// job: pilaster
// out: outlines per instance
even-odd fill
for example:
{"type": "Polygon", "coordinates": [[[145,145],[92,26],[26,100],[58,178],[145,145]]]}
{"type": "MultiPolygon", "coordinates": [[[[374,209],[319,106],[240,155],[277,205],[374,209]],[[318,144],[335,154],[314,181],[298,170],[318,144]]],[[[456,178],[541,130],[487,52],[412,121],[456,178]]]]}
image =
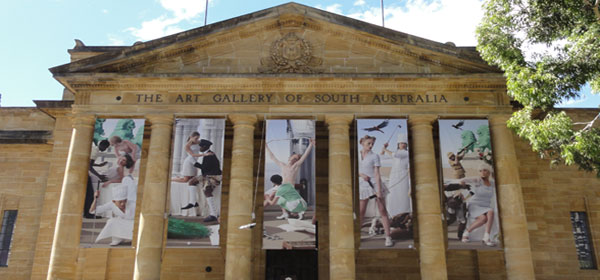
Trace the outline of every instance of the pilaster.
{"type": "Polygon", "coordinates": [[[330,279],[355,279],[355,261],[354,232],[352,182],[349,133],[349,125],[353,119],[353,115],[345,114],[341,115],[326,115],[325,120],[328,126],[329,132],[329,207],[330,265],[330,279]]]}
{"type": "Polygon", "coordinates": [[[509,115],[495,115],[490,118],[491,131],[494,148],[495,167],[499,209],[502,229],[506,266],[507,279],[535,279],[535,275],[530,247],[529,237],[522,193],[518,170],[518,163],[514,147],[513,135],[506,125],[509,115]]]}
{"type": "Polygon", "coordinates": [[[419,246],[420,270],[422,279],[447,279],[447,274],[445,250],[445,235],[443,229],[441,215],[439,186],[432,130],[432,123],[436,120],[436,115],[411,115],[409,121],[413,140],[412,147],[414,158],[415,182],[416,206],[416,211],[418,222],[419,246]]]}
{"type": "Polygon", "coordinates": [[[253,189],[254,131],[257,120],[256,115],[250,114],[233,114],[228,117],[233,124],[233,139],[229,193],[229,205],[227,223],[227,238],[225,272],[225,279],[231,280],[238,279],[252,279],[252,231],[248,229],[239,229],[239,227],[252,222],[251,213],[253,209],[252,201],[253,189]]]}
{"type": "Polygon", "coordinates": [[[164,217],[167,194],[169,175],[169,155],[171,144],[171,137],[172,131],[173,115],[150,115],[146,116],[151,124],[151,134],[145,178],[144,192],[140,216],[134,274],[134,279],[160,279],[161,257],[163,246],[163,238],[165,218],[164,217]]]}
{"type": "Polygon", "coordinates": [[[95,119],[93,115],[86,115],[83,114],[74,116],[73,123],[73,128],[67,161],[65,174],[62,185],[59,205],[55,229],[50,258],[50,261],[47,279],[72,279],[75,277],[76,263],[78,253],[82,221],[82,210],[84,201],[93,133],[95,119]]]}

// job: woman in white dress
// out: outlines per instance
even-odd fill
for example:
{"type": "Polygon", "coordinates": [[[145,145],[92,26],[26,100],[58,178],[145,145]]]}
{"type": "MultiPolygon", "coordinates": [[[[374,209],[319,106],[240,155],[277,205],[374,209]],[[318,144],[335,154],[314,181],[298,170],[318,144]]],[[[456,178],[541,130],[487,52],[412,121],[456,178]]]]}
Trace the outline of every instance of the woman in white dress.
{"type": "Polygon", "coordinates": [[[176,182],[189,182],[190,180],[198,175],[198,168],[194,166],[196,164],[199,157],[211,155],[213,154],[212,152],[204,153],[200,153],[200,133],[194,130],[188,138],[185,146],[185,150],[187,155],[182,164],[182,170],[181,175],[184,177],[172,179],[176,182]]]}
{"type": "Polygon", "coordinates": [[[106,212],[110,212],[110,217],[102,230],[98,236],[95,242],[108,238],[112,238],[110,245],[113,246],[119,245],[123,241],[132,241],[135,208],[128,204],[128,188],[127,184],[120,184],[114,188],[112,193],[113,201],[96,207],[99,191],[96,192],[94,200],[89,210],[90,214],[100,214],[106,212]]]}
{"type": "Polygon", "coordinates": [[[141,156],[141,151],[137,145],[128,140],[124,140],[118,136],[114,136],[109,139],[109,141],[112,147],[113,145],[115,156],[116,154],[117,158],[122,156],[129,155],[133,162],[127,169],[129,170],[129,174],[133,174],[135,166],[136,160],[141,156]]]}
{"type": "Polygon", "coordinates": [[[188,155],[184,160],[182,164],[182,170],[181,175],[184,177],[172,179],[175,182],[188,183],[188,202],[185,206],[180,209],[185,210],[195,207],[199,207],[198,200],[198,196],[197,183],[192,183],[191,179],[196,177],[198,174],[198,169],[195,165],[199,157],[213,155],[214,153],[210,152],[204,153],[200,153],[200,133],[194,130],[188,138],[185,147],[185,149],[188,155]]]}
{"type": "Polygon", "coordinates": [[[105,175],[107,180],[101,186],[104,188],[108,186],[112,183],[121,183],[121,182],[125,175],[124,172],[125,168],[129,168],[135,163],[130,156],[126,154],[127,155],[121,156],[117,159],[117,166],[111,168],[106,171],[103,175],[105,175]]]}
{"type": "Polygon", "coordinates": [[[359,204],[360,208],[360,221],[362,225],[368,203],[370,199],[375,198],[379,213],[380,213],[385,234],[385,246],[388,247],[394,246],[390,234],[390,223],[387,211],[385,205],[385,196],[387,195],[387,191],[383,185],[380,175],[380,160],[378,155],[372,152],[372,149],[376,139],[377,138],[367,135],[360,139],[360,144],[362,148],[359,154],[359,194],[360,200],[359,204]]]}
{"type": "Polygon", "coordinates": [[[460,181],[462,185],[467,184],[471,186],[470,191],[473,195],[467,199],[467,204],[468,214],[470,218],[476,218],[467,228],[462,237],[462,242],[470,242],[469,235],[473,230],[485,225],[485,232],[482,241],[486,246],[495,246],[495,243],[490,240],[490,233],[494,224],[495,207],[496,203],[495,184],[494,180],[490,178],[491,172],[491,167],[487,164],[483,163],[479,168],[480,176],[473,178],[466,178],[460,181]]]}
{"type": "Polygon", "coordinates": [[[412,212],[410,193],[409,157],[409,154],[407,148],[407,138],[405,134],[398,134],[397,150],[393,152],[387,149],[389,143],[385,143],[380,155],[391,155],[393,160],[387,187],[390,192],[386,197],[386,207],[389,215],[393,217],[400,214],[412,212]]]}

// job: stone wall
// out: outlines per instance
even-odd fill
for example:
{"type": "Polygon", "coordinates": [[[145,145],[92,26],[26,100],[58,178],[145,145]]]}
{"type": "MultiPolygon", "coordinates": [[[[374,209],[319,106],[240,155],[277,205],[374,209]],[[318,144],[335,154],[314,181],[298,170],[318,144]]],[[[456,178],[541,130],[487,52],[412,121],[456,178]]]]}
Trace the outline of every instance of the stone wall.
{"type": "MultiPolygon", "coordinates": [[[[53,137],[49,144],[0,144],[0,210],[19,209],[8,267],[0,268],[0,278],[21,279],[45,279],[56,218],[56,213],[72,129],[70,119],[61,115],[54,121],[33,109],[19,109],[4,125],[10,128],[53,130],[53,137]]],[[[551,167],[549,161],[539,159],[526,142],[514,138],[519,159],[519,169],[537,279],[599,279],[598,270],[579,270],[570,219],[570,211],[588,211],[595,244],[599,244],[600,224],[600,183],[594,174],[580,171],[575,167],[551,167]]],[[[221,239],[223,246],[219,249],[168,248],[163,251],[161,279],[222,279],[225,269],[226,225],[229,181],[225,180],[223,187],[223,198],[221,239]],[[211,273],[205,270],[210,265],[211,273]]],[[[357,269],[357,279],[419,279],[419,259],[417,250],[359,250],[356,255],[357,269]]],[[[76,279],[131,279],[133,272],[135,248],[81,248],[78,253],[76,279]]],[[[502,251],[485,251],[449,250],[447,254],[448,279],[506,279],[504,264],[504,255],[502,251]]],[[[329,243],[327,213],[327,130],[322,122],[318,122],[317,131],[318,144],[317,149],[317,196],[319,227],[319,279],[329,279],[328,247],[329,243]]],[[[261,280],[265,270],[265,253],[260,247],[260,230],[254,230],[254,277],[261,280]]],[[[596,114],[597,110],[566,110],[579,121],[590,120],[596,114]]],[[[255,131],[255,165],[258,165],[261,125],[255,131]]],[[[227,147],[231,148],[232,128],[227,126],[225,159],[232,157],[227,147]]],[[[224,160],[224,170],[227,175],[230,171],[230,162],[224,160]]],[[[256,229],[261,229],[260,207],[258,202],[258,224],[256,229]]],[[[147,154],[147,140],[145,142],[143,154],[147,154]]],[[[3,109],[3,116],[10,115],[3,109]]]]}
{"type": "MultiPolygon", "coordinates": [[[[9,260],[8,267],[0,267],[0,279],[29,279],[32,272],[33,260],[40,221],[40,214],[43,210],[42,205],[51,163],[52,145],[47,143],[29,144],[20,144],[25,142],[32,143],[27,138],[18,139],[14,138],[10,145],[0,141],[0,220],[6,210],[18,210],[17,218],[14,230],[9,260]]],[[[23,136],[25,131],[52,131],[54,127],[54,120],[47,115],[34,108],[1,108],[0,113],[0,131],[10,134],[23,136]]]]}
{"type": "Polygon", "coordinates": [[[31,270],[31,279],[46,279],[51,247],[53,238],[59,199],[65,171],[66,164],[72,131],[71,120],[65,116],[57,116],[53,131],[53,144],[47,156],[49,163],[47,169],[48,175],[45,182],[45,190],[40,194],[42,199],[39,204],[40,210],[37,215],[39,216],[39,229],[37,238],[35,241],[35,254],[33,260],[33,267],[31,270]]]}
{"type": "MultiPolygon", "coordinates": [[[[578,262],[570,216],[570,211],[587,211],[595,246],[596,258],[599,258],[598,249],[600,234],[600,198],[600,180],[592,173],[580,171],[574,166],[551,167],[549,160],[540,160],[525,141],[516,141],[516,147],[519,158],[519,166],[532,252],[534,260],[535,271],[537,279],[600,279],[600,273],[596,270],[580,270],[578,262]]],[[[565,110],[577,121],[590,121],[599,110],[565,110]]]]}
{"type": "Polygon", "coordinates": [[[0,131],[34,131],[53,130],[54,124],[53,118],[39,110],[31,107],[2,107],[0,111],[0,131]]]}

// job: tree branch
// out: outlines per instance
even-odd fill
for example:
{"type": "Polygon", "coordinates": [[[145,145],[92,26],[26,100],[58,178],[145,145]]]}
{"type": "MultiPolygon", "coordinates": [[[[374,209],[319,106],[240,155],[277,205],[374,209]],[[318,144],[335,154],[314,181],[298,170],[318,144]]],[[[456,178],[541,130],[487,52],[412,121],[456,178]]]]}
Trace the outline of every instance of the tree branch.
{"type": "Polygon", "coordinates": [[[587,5],[591,7],[596,17],[598,22],[600,23],[600,12],[599,8],[600,4],[600,0],[596,0],[594,4],[593,4],[588,0],[583,0],[583,2],[587,5]]]}
{"type": "Polygon", "coordinates": [[[600,113],[596,115],[596,116],[592,121],[588,122],[582,122],[574,123],[572,124],[577,125],[586,124],[586,126],[582,129],[580,130],[581,132],[586,131],[592,128],[596,120],[598,120],[600,116],[600,113]]]}

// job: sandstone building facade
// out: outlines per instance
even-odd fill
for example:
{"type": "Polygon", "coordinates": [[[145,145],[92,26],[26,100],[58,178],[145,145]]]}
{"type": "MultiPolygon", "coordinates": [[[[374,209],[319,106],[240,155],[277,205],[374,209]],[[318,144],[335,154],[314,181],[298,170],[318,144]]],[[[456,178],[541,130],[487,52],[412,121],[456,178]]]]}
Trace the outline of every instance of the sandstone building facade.
{"type": "MultiPolygon", "coordinates": [[[[594,175],[568,167],[551,168],[508,130],[505,123],[514,109],[507,95],[502,72],[481,60],[474,48],[439,43],[292,3],[146,42],[123,47],[86,46],[80,42],[70,51],[72,62],[49,69],[66,90],[62,101],[36,101],[37,108],[0,108],[0,216],[7,210],[18,210],[7,267],[0,267],[0,279],[264,279],[268,269],[266,252],[261,249],[260,214],[255,229],[242,230],[237,227],[252,221],[251,212],[263,206],[252,204],[253,186],[261,158],[261,130],[267,118],[308,118],[316,120],[317,161],[318,279],[599,279],[598,270],[580,270],[569,212],[587,212],[593,245],[600,239],[600,182],[594,175]],[[415,216],[415,249],[400,250],[358,250],[358,223],[353,217],[352,122],[358,118],[407,118],[410,133],[412,186],[415,216]],[[502,250],[448,250],[441,215],[436,125],[438,118],[489,119],[494,147],[497,189],[503,242],[502,250]],[[221,247],[216,250],[166,247],[166,207],[174,118],[227,118],[221,215],[221,247]],[[95,118],[144,118],[146,125],[141,161],[134,239],[130,248],[81,248],[79,243],[84,195],[95,118]]],[[[578,119],[592,119],[599,110],[567,110],[578,119]]]]}

